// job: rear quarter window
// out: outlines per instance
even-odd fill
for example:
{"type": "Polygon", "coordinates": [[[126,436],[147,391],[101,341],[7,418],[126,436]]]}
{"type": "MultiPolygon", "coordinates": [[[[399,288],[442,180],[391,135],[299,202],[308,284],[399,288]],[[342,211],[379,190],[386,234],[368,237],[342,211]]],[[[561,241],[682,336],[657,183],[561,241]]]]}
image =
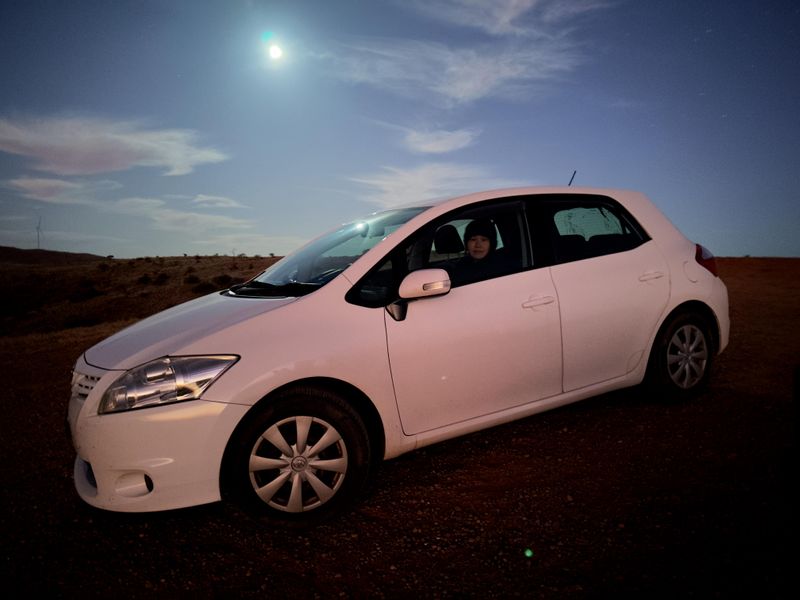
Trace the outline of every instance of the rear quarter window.
{"type": "Polygon", "coordinates": [[[547,251],[551,258],[553,264],[557,264],[612,254],[632,250],[650,239],[644,230],[624,208],[610,198],[589,196],[585,197],[563,197],[544,202],[541,208],[536,211],[538,223],[532,228],[549,239],[547,251]]]}

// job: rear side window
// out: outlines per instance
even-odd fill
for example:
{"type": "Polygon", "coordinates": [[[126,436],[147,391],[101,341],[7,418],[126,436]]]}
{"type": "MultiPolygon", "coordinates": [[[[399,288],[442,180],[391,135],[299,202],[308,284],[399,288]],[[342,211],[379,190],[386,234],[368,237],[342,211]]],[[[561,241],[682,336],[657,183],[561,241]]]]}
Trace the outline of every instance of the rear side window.
{"type": "Polygon", "coordinates": [[[624,208],[610,198],[599,196],[563,196],[541,202],[532,212],[534,237],[548,241],[542,251],[549,256],[552,263],[557,264],[623,252],[633,249],[647,241],[649,237],[624,208]]]}
{"type": "Polygon", "coordinates": [[[560,236],[571,235],[580,235],[584,240],[588,240],[598,235],[611,235],[624,233],[623,227],[618,217],[610,211],[602,207],[575,207],[556,212],[554,216],[554,223],[560,236]]]}

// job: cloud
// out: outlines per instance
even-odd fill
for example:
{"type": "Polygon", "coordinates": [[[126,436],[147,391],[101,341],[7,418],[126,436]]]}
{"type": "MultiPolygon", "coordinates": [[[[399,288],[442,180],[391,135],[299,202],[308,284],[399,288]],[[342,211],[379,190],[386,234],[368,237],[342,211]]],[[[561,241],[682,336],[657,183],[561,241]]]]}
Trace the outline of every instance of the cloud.
{"type": "Polygon", "coordinates": [[[586,60],[582,39],[577,36],[577,19],[613,6],[614,2],[607,0],[472,0],[397,0],[398,5],[450,26],[477,29],[492,36],[492,40],[485,43],[471,41],[467,46],[456,47],[430,41],[380,38],[341,44],[336,51],[317,55],[334,63],[332,73],[347,81],[365,84],[400,95],[426,100],[450,108],[490,97],[513,98],[528,98],[572,71],[586,60]]]}
{"type": "Polygon", "coordinates": [[[537,0],[493,0],[489,1],[481,0],[442,0],[438,2],[431,2],[427,0],[407,0],[400,5],[411,8],[424,15],[446,23],[475,28],[494,34],[515,34],[524,33],[524,29],[513,23],[540,2],[537,0]]]}
{"type": "Polygon", "coordinates": [[[523,185],[522,182],[494,177],[483,167],[444,163],[429,163],[410,169],[403,169],[392,167],[384,167],[379,173],[349,179],[369,189],[364,198],[370,202],[386,207],[390,207],[482,190],[523,185]]]}
{"type": "Polygon", "coordinates": [[[133,197],[119,200],[111,204],[104,205],[107,211],[146,218],[151,221],[154,229],[164,231],[189,232],[193,234],[215,231],[219,229],[246,229],[252,227],[253,223],[247,220],[218,215],[213,215],[181,210],[168,207],[162,199],[133,197]]]}
{"type": "Polygon", "coordinates": [[[80,184],[59,179],[43,178],[21,177],[7,181],[8,186],[20,192],[26,197],[56,204],[66,204],[87,203],[83,200],[75,198],[75,194],[83,188],[80,184]]]}
{"type": "Polygon", "coordinates": [[[49,178],[19,177],[6,182],[7,186],[20,192],[25,197],[53,204],[93,204],[96,192],[120,188],[118,183],[111,181],[70,181],[61,179],[49,178]]]}
{"type": "Polygon", "coordinates": [[[67,118],[19,119],[0,119],[0,151],[28,157],[34,160],[34,166],[37,170],[60,175],[85,175],[126,170],[136,167],[151,167],[163,169],[166,175],[183,175],[191,172],[198,165],[223,161],[228,159],[221,151],[198,145],[198,134],[192,130],[172,129],[148,129],[141,123],[130,121],[114,121],[96,118],[67,118]]]}
{"type": "Polygon", "coordinates": [[[214,215],[165,208],[157,210],[154,214],[148,214],[154,224],[154,228],[163,231],[191,232],[195,233],[213,231],[220,229],[244,229],[253,227],[253,223],[247,220],[218,215],[214,215]]]}
{"type": "MultiPolygon", "coordinates": [[[[23,196],[51,204],[64,205],[84,205],[103,212],[146,218],[150,220],[154,229],[164,231],[175,231],[196,233],[214,231],[221,229],[245,229],[253,226],[252,222],[227,216],[206,214],[172,208],[161,198],[131,197],[110,201],[102,201],[95,198],[96,192],[117,189],[120,185],[112,181],[73,181],[51,178],[20,177],[6,182],[6,186],[21,192],[23,196]]],[[[240,207],[243,206],[227,198],[200,194],[191,201],[201,207],[240,207]]]]}
{"type": "Polygon", "coordinates": [[[481,132],[469,129],[460,129],[451,131],[445,130],[422,131],[412,130],[406,130],[405,140],[406,146],[412,151],[420,153],[437,154],[447,153],[469,147],[481,132]]]}
{"type": "Polygon", "coordinates": [[[542,2],[543,7],[541,15],[542,19],[545,23],[558,23],[609,8],[617,3],[606,0],[555,0],[550,2],[542,2]]]}
{"type": "Polygon", "coordinates": [[[246,206],[228,197],[217,196],[213,196],[202,194],[198,194],[192,199],[192,203],[205,208],[243,208],[246,206]]]}
{"type": "Polygon", "coordinates": [[[165,207],[166,203],[163,200],[155,198],[130,197],[118,200],[106,206],[110,211],[135,216],[148,216],[165,207]]]}
{"type": "Polygon", "coordinates": [[[411,9],[427,17],[452,25],[473,28],[495,36],[552,35],[551,26],[609,6],[609,2],[600,0],[441,0],[434,2],[428,0],[403,0],[400,5],[411,9]]]}
{"type": "Polygon", "coordinates": [[[414,129],[382,121],[373,121],[382,127],[401,132],[403,136],[403,142],[408,151],[424,154],[443,154],[453,152],[471,146],[482,132],[478,129],[464,128],[455,130],[435,129],[414,129]]]}
{"type": "Polygon", "coordinates": [[[575,68],[582,61],[574,44],[563,38],[532,40],[527,43],[503,46],[489,45],[478,48],[453,49],[438,43],[407,40],[375,39],[342,46],[337,54],[328,57],[336,63],[335,73],[344,80],[373,86],[399,95],[417,97],[447,107],[467,104],[489,97],[528,97],[541,85],[554,81],[575,68]]]}

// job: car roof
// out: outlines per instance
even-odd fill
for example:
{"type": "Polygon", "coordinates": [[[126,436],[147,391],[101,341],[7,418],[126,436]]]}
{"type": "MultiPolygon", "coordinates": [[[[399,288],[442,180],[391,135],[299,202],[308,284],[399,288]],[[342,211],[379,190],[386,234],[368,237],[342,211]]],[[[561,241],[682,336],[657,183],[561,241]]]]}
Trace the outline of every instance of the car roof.
{"type": "Polygon", "coordinates": [[[615,197],[621,195],[640,194],[630,190],[593,187],[552,186],[528,186],[524,187],[516,187],[489,189],[466,194],[437,198],[423,204],[432,206],[454,201],[462,201],[466,204],[478,201],[517,196],[583,195],[601,195],[615,197]]]}

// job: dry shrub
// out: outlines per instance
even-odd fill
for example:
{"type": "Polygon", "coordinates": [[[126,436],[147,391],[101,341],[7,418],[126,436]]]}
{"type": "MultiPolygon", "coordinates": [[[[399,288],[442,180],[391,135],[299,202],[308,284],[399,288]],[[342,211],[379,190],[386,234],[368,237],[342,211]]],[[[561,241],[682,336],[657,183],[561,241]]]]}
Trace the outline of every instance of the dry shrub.
{"type": "Polygon", "coordinates": [[[211,283],[203,281],[192,287],[192,291],[198,295],[208,294],[217,290],[218,288],[211,283]]]}
{"type": "MultiPolygon", "coordinates": [[[[0,286],[5,292],[4,309],[0,315],[0,336],[20,335],[34,332],[45,333],[122,321],[137,320],[199,296],[214,292],[250,278],[277,260],[273,258],[247,259],[250,268],[229,276],[230,257],[195,256],[162,258],[114,259],[99,256],[58,254],[33,251],[19,251],[14,253],[0,253],[0,286]],[[154,265],[160,265],[154,273],[154,265]]],[[[245,264],[237,261],[241,268],[245,264]]]]}

